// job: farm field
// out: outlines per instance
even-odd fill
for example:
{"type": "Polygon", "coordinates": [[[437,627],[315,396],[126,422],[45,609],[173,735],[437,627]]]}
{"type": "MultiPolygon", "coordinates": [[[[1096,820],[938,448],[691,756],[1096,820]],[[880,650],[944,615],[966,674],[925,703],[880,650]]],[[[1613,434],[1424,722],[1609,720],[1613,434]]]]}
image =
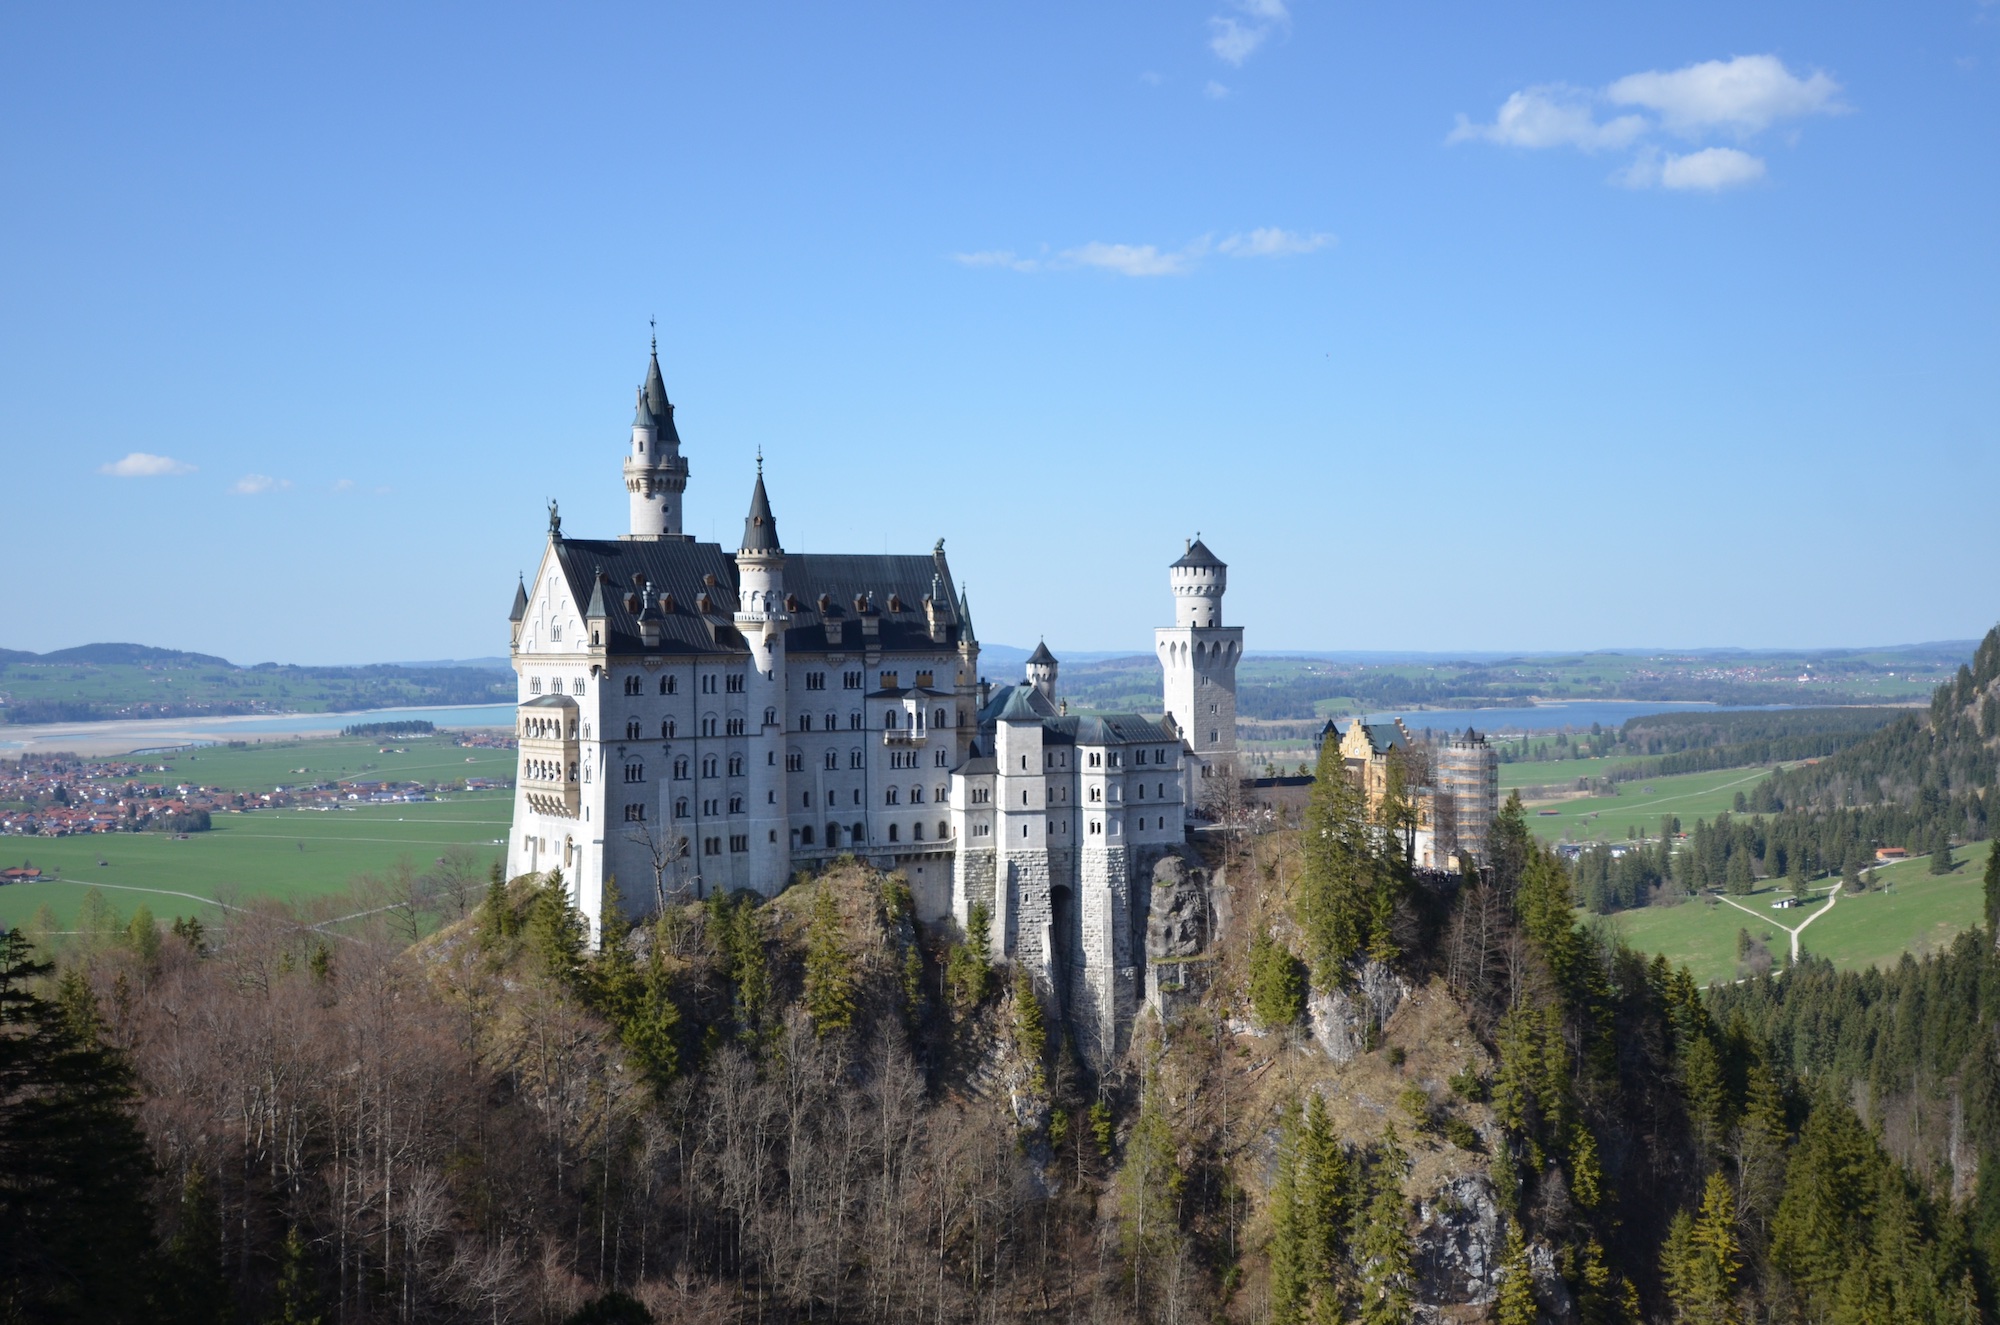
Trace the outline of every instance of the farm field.
{"type": "Polygon", "coordinates": [[[1544,840],[1621,841],[1636,833],[1657,835],[1662,816],[1676,814],[1688,828],[1699,818],[1710,818],[1731,808],[1738,791],[1746,792],[1772,770],[1769,766],[1692,773],[1618,784],[1621,794],[1530,804],[1529,822],[1535,833],[1544,840]]]}
{"type": "Polygon", "coordinates": [[[1605,757],[1502,763],[1498,766],[1499,784],[1502,794],[1519,787],[1553,785],[1565,783],[1574,784],[1576,779],[1605,777],[1617,770],[1647,760],[1649,756],[1633,755],[1614,755],[1605,757]]]}
{"type": "MultiPolygon", "coordinates": [[[[105,834],[63,838],[0,837],[0,865],[32,863],[59,880],[0,888],[0,925],[20,926],[45,904],[60,922],[70,924],[92,885],[123,915],[143,900],[159,917],[212,912],[217,904],[264,896],[299,898],[344,892],[363,874],[383,875],[405,861],[420,874],[453,846],[478,852],[480,869],[499,857],[511,814],[511,791],[442,792],[443,799],[426,802],[346,805],[336,809],[277,808],[214,815],[212,830],[179,839],[165,833],[105,834]]],[[[327,780],[363,777],[438,783],[476,777],[512,779],[517,755],[510,749],[464,748],[438,737],[254,741],[240,746],[214,746],[144,758],[168,771],[146,775],[148,782],[186,782],[246,793],[327,780]]]]}
{"type": "MultiPolygon", "coordinates": [[[[1919,957],[1948,945],[1960,932],[1983,921],[1983,870],[1990,843],[1976,843],[1959,852],[1959,865],[1947,876],[1930,876],[1927,857],[1877,869],[1875,887],[1864,893],[1846,894],[1800,936],[1804,952],[1828,959],[1842,970],[1893,965],[1905,951],[1919,957]]],[[[1789,891],[1781,884],[1735,899],[1755,912],[1754,916],[1724,902],[1688,901],[1678,906],[1641,908],[1602,918],[1627,944],[1642,952],[1663,954],[1673,965],[1686,966],[1699,984],[1737,979],[1737,933],[1747,929],[1754,938],[1764,938],[1778,968],[1788,963],[1790,938],[1786,932],[1826,905],[1819,900],[1806,909],[1771,911],[1769,903],[1789,891]]],[[[1828,880],[1813,885],[1821,899],[1831,889],[1828,880]]]]}

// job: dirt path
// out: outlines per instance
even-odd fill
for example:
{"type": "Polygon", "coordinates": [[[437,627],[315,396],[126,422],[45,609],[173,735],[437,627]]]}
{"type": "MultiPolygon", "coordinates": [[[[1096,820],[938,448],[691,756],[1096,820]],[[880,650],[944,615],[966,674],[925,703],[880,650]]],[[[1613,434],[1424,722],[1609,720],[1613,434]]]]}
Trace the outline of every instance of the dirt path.
{"type": "Polygon", "coordinates": [[[1767,921],[1786,931],[1790,937],[1790,963],[1796,965],[1800,956],[1800,936],[1805,928],[1823,915],[1831,911],[1841,891],[1840,882],[1836,881],[1828,894],[1826,905],[1807,917],[1795,927],[1784,925],[1765,915],[1726,896],[1718,895],[1718,899],[1762,921],[1767,921]]]}

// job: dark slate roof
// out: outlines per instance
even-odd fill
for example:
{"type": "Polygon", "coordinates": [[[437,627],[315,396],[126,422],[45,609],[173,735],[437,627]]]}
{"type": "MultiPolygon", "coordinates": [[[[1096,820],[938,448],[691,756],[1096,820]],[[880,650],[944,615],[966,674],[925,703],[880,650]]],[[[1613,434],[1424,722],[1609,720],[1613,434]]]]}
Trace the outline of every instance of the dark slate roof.
{"type": "Polygon", "coordinates": [[[1002,689],[996,689],[978,716],[979,726],[988,726],[998,721],[1045,721],[1059,716],[1057,708],[1042,695],[1034,685],[1024,682],[1002,689]]]}
{"type": "Polygon", "coordinates": [[[1384,724],[1371,724],[1363,723],[1363,730],[1374,752],[1383,753],[1406,744],[1401,728],[1394,723],[1384,724]]]}
{"type": "Polygon", "coordinates": [[[1057,665],[1057,660],[1051,652],[1047,649],[1045,641],[1038,643],[1037,649],[1032,653],[1026,661],[1027,665],[1038,665],[1053,666],[1057,665]]]}
{"type": "Polygon", "coordinates": [[[1225,564],[1210,551],[1198,537],[1188,547],[1183,557],[1171,565],[1176,568],[1227,568],[1225,564]]]}
{"type": "Polygon", "coordinates": [[[1076,715],[1057,718],[1044,723],[1050,733],[1079,745],[1120,745],[1154,743],[1173,743],[1177,740],[1158,723],[1135,714],[1105,714],[1089,716],[1076,715]]]}
{"type": "Polygon", "coordinates": [[[928,687],[897,687],[882,689],[867,693],[863,698],[870,699],[898,699],[910,695],[918,695],[930,698],[953,698],[953,692],[939,690],[928,687]]]}
{"type": "Polygon", "coordinates": [[[519,707],[562,707],[573,708],[577,707],[573,699],[565,695],[557,694],[550,694],[535,697],[523,703],[519,707]]]}
{"type": "Polygon", "coordinates": [[[653,428],[658,428],[658,422],[648,405],[643,387],[638,390],[633,423],[635,427],[642,426],[653,428]]]}
{"type": "Polygon", "coordinates": [[[603,591],[605,582],[601,574],[594,573],[592,577],[592,591],[584,616],[588,619],[598,619],[607,617],[607,608],[603,591]]]}
{"type": "MultiPolygon", "coordinates": [[[[730,622],[738,604],[737,568],[733,556],[716,544],[673,538],[652,539],[559,539],[553,549],[574,601],[588,603],[594,590],[593,575],[600,566],[611,581],[603,603],[609,651],[614,654],[680,654],[743,651],[746,646],[730,622]],[[663,611],[661,644],[648,647],[639,638],[635,613],[625,607],[627,595],[636,592],[635,575],[650,581],[656,594],[671,595],[671,611],[663,611]],[[697,609],[702,594],[709,594],[712,610],[705,619],[697,609]]],[[[788,593],[798,605],[788,608],[787,649],[793,653],[861,652],[863,640],[852,602],[872,591],[877,634],[871,644],[886,653],[935,652],[956,645],[956,618],[948,602],[941,610],[947,641],[931,639],[922,603],[935,574],[953,583],[941,551],[926,555],[787,555],[783,573],[788,593]],[[824,626],[827,616],[845,623],[841,646],[829,646],[824,626]],[[822,593],[829,598],[829,612],[823,618],[818,605],[822,593]]]]}
{"type": "Polygon", "coordinates": [[[510,622],[518,622],[524,619],[527,611],[529,601],[525,591],[524,581],[517,579],[517,590],[509,617],[510,622]]]}
{"type": "Polygon", "coordinates": [[[979,755],[968,759],[954,771],[969,776],[973,775],[997,773],[997,759],[990,755],[979,755]]]}
{"type": "Polygon", "coordinates": [[[746,518],[740,551],[763,553],[782,552],[763,477],[760,463],[749,510],[746,518]]]}
{"type": "Polygon", "coordinates": [[[652,415],[661,441],[670,440],[677,445],[680,441],[674,422],[674,407],[668,398],[659,366],[656,341],[649,362],[648,371],[642,397],[649,411],[652,415]]]}

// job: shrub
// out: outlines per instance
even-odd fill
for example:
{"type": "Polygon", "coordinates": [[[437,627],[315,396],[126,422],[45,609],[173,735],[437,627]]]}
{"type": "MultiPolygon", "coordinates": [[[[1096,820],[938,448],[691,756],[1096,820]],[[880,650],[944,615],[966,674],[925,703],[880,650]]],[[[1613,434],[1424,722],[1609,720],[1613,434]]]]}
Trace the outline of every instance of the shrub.
{"type": "Polygon", "coordinates": [[[1265,933],[1257,936],[1250,949],[1249,995],[1254,1019],[1264,1030],[1295,1026],[1304,1013],[1306,983],[1304,966],[1289,950],[1265,933]]]}

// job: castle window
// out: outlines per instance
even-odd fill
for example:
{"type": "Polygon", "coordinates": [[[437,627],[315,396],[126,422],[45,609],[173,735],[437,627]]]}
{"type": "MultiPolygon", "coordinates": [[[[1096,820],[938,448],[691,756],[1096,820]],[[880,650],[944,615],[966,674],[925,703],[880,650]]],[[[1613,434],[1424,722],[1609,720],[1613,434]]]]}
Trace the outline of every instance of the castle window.
{"type": "Polygon", "coordinates": [[[862,673],[858,671],[843,672],[843,689],[857,690],[862,688],[862,673]]]}
{"type": "Polygon", "coordinates": [[[1211,729],[1209,736],[1210,743],[1215,744],[1219,742],[1219,734],[1217,730],[1211,729]]]}
{"type": "Polygon", "coordinates": [[[857,845],[864,843],[867,839],[865,824],[858,821],[851,826],[850,842],[857,845]]]}
{"type": "Polygon", "coordinates": [[[803,755],[798,752],[788,752],[786,759],[786,768],[788,772],[801,772],[803,767],[803,755]]]}
{"type": "Polygon", "coordinates": [[[720,837],[708,837],[703,839],[703,855],[720,855],[721,843],[720,837]]]}
{"type": "Polygon", "coordinates": [[[810,826],[804,826],[799,831],[800,843],[804,846],[814,846],[814,829],[810,826]]]}
{"type": "Polygon", "coordinates": [[[674,818],[681,819],[687,818],[689,813],[689,800],[685,797],[675,798],[673,809],[674,818]]]}
{"type": "Polygon", "coordinates": [[[731,835],[729,841],[729,848],[732,853],[742,853],[748,851],[748,837],[746,833],[739,835],[731,835]]]}
{"type": "Polygon", "coordinates": [[[912,825],[912,837],[913,841],[923,841],[923,825],[919,822],[912,825]]]}
{"type": "Polygon", "coordinates": [[[829,748],[825,753],[824,763],[826,769],[830,771],[837,770],[839,765],[838,754],[836,750],[829,748]]]}
{"type": "Polygon", "coordinates": [[[849,730],[861,730],[863,727],[863,715],[857,711],[850,713],[849,730]]]}
{"type": "Polygon", "coordinates": [[[702,777],[707,778],[717,777],[718,763],[718,756],[708,755],[702,759],[702,777]]]}
{"type": "Polygon", "coordinates": [[[661,695],[672,695],[677,693],[677,678],[673,676],[662,676],[658,690],[661,695]]]}
{"type": "Polygon", "coordinates": [[[937,827],[937,836],[940,841],[949,838],[949,827],[947,821],[939,820],[937,827]]]}
{"type": "Polygon", "coordinates": [[[941,729],[946,726],[946,710],[939,708],[934,711],[931,725],[935,728],[941,729]]]}
{"type": "Polygon", "coordinates": [[[743,797],[741,795],[729,797],[729,807],[728,811],[730,815],[740,815],[744,813],[745,802],[743,797]]]}
{"type": "Polygon", "coordinates": [[[717,720],[714,716],[710,715],[701,718],[701,735],[711,737],[716,735],[717,720]]]}
{"type": "Polygon", "coordinates": [[[863,751],[859,749],[851,749],[849,753],[849,767],[853,769],[862,769],[865,765],[865,757],[863,751]]]}
{"type": "Polygon", "coordinates": [[[802,732],[810,732],[812,729],[812,715],[808,713],[802,713],[799,718],[799,726],[798,730],[802,732]]]}
{"type": "Polygon", "coordinates": [[[900,791],[898,787],[890,786],[885,789],[885,804],[891,805],[895,805],[899,803],[900,791]]]}
{"type": "Polygon", "coordinates": [[[914,804],[923,802],[924,798],[924,791],[921,785],[912,785],[910,788],[910,803],[914,804]]]}
{"type": "Polygon", "coordinates": [[[635,761],[625,764],[624,769],[624,781],[628,783],[637,783],[645,781],[643,761],[635,761]]]}
{"type": "Polygon", "coordinates": [[[683,757],[675,760],[672,767],[672,775],[675,780],[686,780],[689,775],[689,760],[683,757]]]}
{"type": "Polygon", "coordinates": [[[825,672],[811,672],[806,674],[806,689],[810,691],[825,690],[825,672]]]}
{"type": "Polygon", "coordinates": [[[884,714],[884,726],[885,730],[892,730],[897,729],[898,724],[897,719],[897,712],[894,708],[887,710],[884,714]]]}
{"type": "Polygon", "coordinates": [[[892,844],[899,841],[899,826],[893,823],[888,826],[888,839],[892,844]]]}
{"type": "Polygon", "coordinates": [[[669,740],[674,737],[676,729],[675,722],[671,719],[661,721],[661,740],[669,740]]]}
{"type": "Polygon", "coordinates": [[[941,748],[935,752],[934,759],[935,766],[940,767],[944,767],[948,766],[948,752],[941,748]]]}
{"type": "Polygon", "coordinates": [[[645,817],[644,813],[645,807],[643,803],[629,804],[624,807],[624,818],[626,822],[643,822],[645,817]]]}
{"type": "Polygon", "coordinates": [[[744,758],[740,755],[731,755],[729,759],[728,774],[732,777],[740,777],[744,775],[744,758]]]}
{"type": "Polygon", "coordinates": [[[825,827],[825,844],[830,848],[838,845],[839,825],[834,822],[828,822],[825,827]]]}
{"type": "Polygon", "coordinates": [[[731,693],[743,693],[745,682],[744,673],[731,673],[726,678],[726,692],[731,693]]]}
{"type": "Polygon", "coordinates": [[[636,720],[628,720],[626,727],[626,739],[631,740],[638,740],[640,737],[640,723],[636,720]]]}
{"type": "Polygon", "coordinates": [[[534,695],[540,695],[542,692],[542,682],[540,678],[530,678],[530,693],[534,695]]]}
{"type": "Polygon", "coordinates": [[[945,803],[948,799],[948,787],[941,783],[935,790],[934,795],[934,799],[939,803],[945,803]]]}
{"type": "Polygon", "coordinates": [[[1138,796],[1139,800],[1145,798],[1143,783],[1137,784],[1138,796]]]}
{"type": "Polygon", "coordinates": [[[990,835],[990,825],[981,823],[973,826],[973,836],[978,837],[982,837],[990,835]]]}
{"type": "Polygon", "coordinates": [[[732,736],[740,736],[744,734],[745,720],[739,716],[726,719],[726,734],[732,736]]]}

